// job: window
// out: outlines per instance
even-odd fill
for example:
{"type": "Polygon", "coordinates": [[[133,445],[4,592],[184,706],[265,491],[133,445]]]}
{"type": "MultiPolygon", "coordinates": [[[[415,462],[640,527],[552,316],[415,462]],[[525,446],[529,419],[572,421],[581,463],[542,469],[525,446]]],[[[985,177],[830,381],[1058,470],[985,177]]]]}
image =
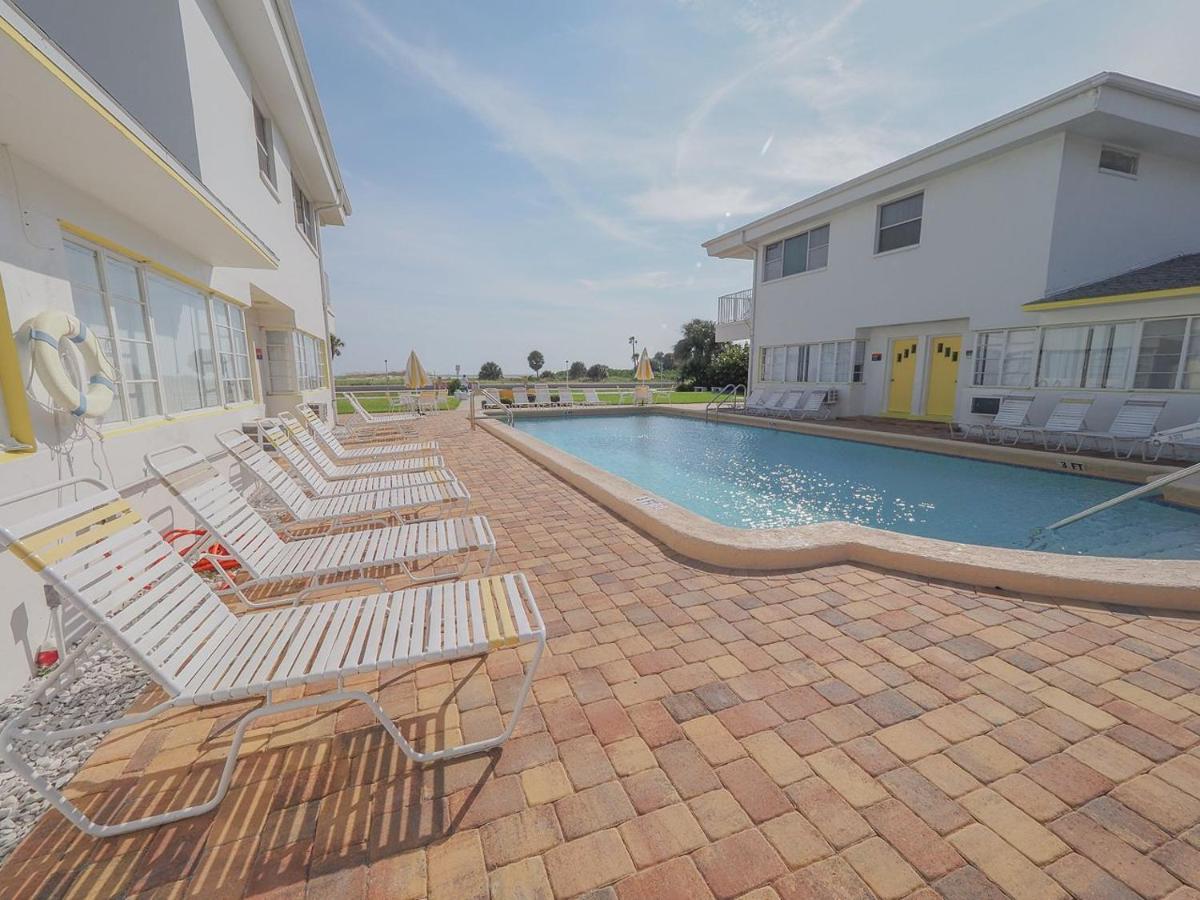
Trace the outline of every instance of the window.
{"type": "Polygon", "coordinates": [[[1183,373],[1188,387],[1200,385],[1196,380],[1196,354],[1198,350],[1194,326],[1189,340],[1189,320],[1185,318],[1176,318],[1146,321],[1143,326],[1134,378],[1134,387],[1138,389],[1174,389],[1180,384],[1180,363],[1184,356],[1185,341],[1188,345],[1191,371],[1183,373]]]}
{"type": "Polygon", "coordinates": [[[226,403],[234,403],[252,400],[252,388],[244,314],[239,307],[218,299],[213,299],[213,314],[216,336],[218,359],[218,368],[226,403]]]}
{"type": "Polygon", "coordinates": [[[973,384],[979,386],[993,386],[1016,387],[1032,385],[1034,353],[1038,334],[1033,328],[1016,330],[984,332],[977,335],[974,359],[974,371],[973,384]]]}
{"type": "Polygon", "coordinates": [[[301,332],[293,332],[295,357],[297,365],[298,386],[301,391],[318,389],[324,386],[324,342],[316,338],[301,332]]]}
{"type": "Polygon", "coordinates": [[[147,277],[147,283],[165,412],[174,413],[220,405],[214,359],[213,342],[205,294],[153,274],[147,277]]]}
{"type": "Polygon", "coordinates": [[[921,233],[921,223],[923,211],[923,192],[909,197],[879,206],[876,253],[883,253],[888,251],[919,244],[921,233]]]}
{"type": "Polygon", "coordinates": [[[265,116],[257,102],[252,102],[254,127],[257,147],[258,165],[260,172],[273,187],[277,185],[273,149],[273,137],[271,121],[265,116]]]}
{"type": "Polygon", "coordinates": [[[1139,158],[1137,154],[1108,147],[1103,147],[1100,152],[1099,167],[1101,171],[1114,173],[1133,177],[1137,176],[1139,158]]]}
{"type": "Polygon", "coordinates": [[[810,270],[824,268],[827,264],[830,227],[826,225],[766,246],[764,256],[763,282],[810,270]]]}
{"type": "Polygon", "coordinates": [[[1040,387],[1081,388],[1122,388],[1127,385],[1129,365],[1132,357],[1134,335],[1136,330],[1134,322],[1107,325],[1075,326],[1048,328],[1043,331],[1036,383],[1040,387]]]}
{"type": "Polygon", "coordinates": [[[287,393],[318,389],[326,386],[325,345],[323,341],[300,331],[267,331],[267,349],[270,392],[275,393],[287,393]]]}
{"type": "Polygon", "coordinates": [[[65,243],[67,267],[76,314],[94,331],[117,373],[116,398],[104,421],[110,423],[210,407],[251,398],[249,359],[244,316],[239,308],[118,255],[68,239],[65,243]]]}
{"type": "Polygon", "coordinates": [[[292,185],[293,189],[295,220],[297,226],[315,250],[317,242],[316,222],[312,204],[293,177],[292,185]]]}
{"type": "Polygon", "coordinates": [[[865,352],[865,341],[832,341],[819,343],[759,348],[759,380],[781,382],[813,383],[817,382],[836,383],[856,383],[862,381],[865,352]]]}

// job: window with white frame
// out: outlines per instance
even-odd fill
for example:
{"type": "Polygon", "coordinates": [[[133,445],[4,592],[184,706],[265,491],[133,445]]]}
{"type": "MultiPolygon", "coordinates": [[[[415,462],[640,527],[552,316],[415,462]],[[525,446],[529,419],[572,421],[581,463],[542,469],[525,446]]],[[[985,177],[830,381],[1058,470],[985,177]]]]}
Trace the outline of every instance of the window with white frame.
{"type": "Polygon", "coordinates": [[[828,224],[766,246],[764,253],[763,282],[802,272],[823,268],[827,265],[830,228],[828,224]]]}
{"type": "Polygon", "coordinates": [[[218,369],[227,404],[252,400],[253,395],[244,312],[239,307],[222,300],[213,298],[212,305],[218,356],[218,369]]]}
{"type": "Polygon", "coordinates": [[[149,275],[146,280],[165,411],[171,414],[220,405],[220,399],[216,373],[212,331],[209,323],[207,298],[203,293],[156,275],[149,275]]]}
{"type": "Polygon", "coordinates": [[[103,422],[127,421],[209,407],[250,397],[248,383],[249,369],[245,325],[241,310],[219,299],[166,276],[148,266],[74,239],[64,241],[68,274],[76,313],[97,335],[117,374],[115,400],[103,422]],[[213,318],[219,308],[228,308],[229,314],[223,321],[237,323],[237,332],[228,331],[228,355],[242,358],[247,385],[244,396],[240,387],[217,377],[219,333],[214,337],[213,318]]]}
{"type": "Polygon", "coordinates": [[[273,150],[273,135],[271,122],[266,116],[257,102],[252,100],[253,118],[257,149],[258,165],[260,172],[273,187],[277,185],[274,155],[273,150]]]}
{"type": "Polygon", "coordinates": [[[797,345],[789,345],[759,348],[759,380],[778,382],[817,383],[854,383],[862,381],[865,355],[865,342],[846,340],[797,345]]]}
{"type": "Polygon", "coordinates": [[[315,390],[325,386],[324,349],[324,342],[303,332],[293,332],[295,358],[297,363],[298,386],[300,390],[315,390]]]}
{"type": "Polygon", "coordinates": [[[292,183],[293,191],[295,221],[297,226],[315,249],[317,242],[317,228],[313,204],[293,177],[292,183]]]}
{"type": "Polygon", "coordinates": [[[1014,329],[983,332],[976,336],[973,385],[981,386],[1027,387],[1032,384],[1033,368],[1037,338],[1036,329],[1014,329]]]}
{"type": "Polygon", "coordinates": [[[882,253],[920,243],[923,208],[923,192],[899,200],[883,204],[879,208],[876,247],[876,253],[882,253]]]}
{"type": "Polygon", "coordinates": [[[1148,320],[1143,323],[1139,345],[1133,385],[1135,389],[1200,390],[1200,318],[1179,318],[1148,320]]]}
{"type": "Polygon", "coordinates": [[[1068,388],[1122,388],[1128,386],[1129,370],[1133,358],[1136,324],[1131,322],[1124,323],[1051,327],[1043,330],[1035,385],[1041,387],[1068,388]]]}

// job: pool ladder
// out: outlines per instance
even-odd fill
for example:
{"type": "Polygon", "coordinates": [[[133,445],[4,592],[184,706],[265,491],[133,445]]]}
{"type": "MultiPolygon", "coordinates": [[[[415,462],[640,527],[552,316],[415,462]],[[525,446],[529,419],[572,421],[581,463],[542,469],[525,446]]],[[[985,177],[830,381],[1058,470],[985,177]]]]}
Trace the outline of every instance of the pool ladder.
{"type": "Polygon", "coordinates": [[[713,411],[719,412],[728,402],[730,410],[745,409],[746,385],[742,384],[729,384],[724,387],[706,404],[705,413],[706,422],[713,411]]]}
{"type": "Polygon", "coordinates": [[[1064,518],[1046,527],[1046,531],[1056,530],[1133,499],[1157,492],[1168,484],[1200,473],[1200,462],[1160,477],[1109,500],[1099,503],[1080,512],[1064,518]]]}
{"type": "Polygon", "coordinates": [[[504,404],[502,402],[497,394],[493,394],[490,390],[483,388],[479,388],[479,393],[484,398],[485,403],[497,408],[504,417],[506,422],[509,426],[513,426],[514,422],[514,415],[512,409],[504,404]]]}

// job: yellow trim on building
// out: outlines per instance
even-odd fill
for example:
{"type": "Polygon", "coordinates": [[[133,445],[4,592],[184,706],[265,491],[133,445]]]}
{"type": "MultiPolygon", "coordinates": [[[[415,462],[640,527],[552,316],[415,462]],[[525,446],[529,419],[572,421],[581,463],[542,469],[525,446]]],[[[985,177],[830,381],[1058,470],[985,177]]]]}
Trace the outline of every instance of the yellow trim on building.
{"type": "Polygon", "coordinates": [[[3,399],[9,430],[13,438],[26,446],[20,449],[8,450],[6,454],[26,454],[36,451],[36,437],[32,421],[28,399],[24,389],[20,367],[18,350],[13,332],[2,281],[0,281],[0,395],[3,399]]]}
{"type": "Polygon", "coordinates": [[[249,309],[251,305],[249,301],[240,299],[224,293],[134,250],[61,218],[59,224],[62,230],[117,254],[128,258],[136,263],[144,265],[165,276],[183,283],[206,294],[210,294],[244,309],[249,309]]]}
{"type": "Polygon", "coordinates": [[[180,185],[231,230],[272,268],[278,268],[278,261],[260,245],[259,241],[250,234],[198,190],[152,147],[143,140],[115,116],[87,90],[30,41],[10,22],[0,15],[0,32],[4,33],[32,58],[41,65],[145,155],[166,174],[180,185]]]}
{"type": "Polygon", "coordinates": [[[1044,310],[1129,302],[1135,302],[1200,295],[1200,285],[1188,287],[1084,298],[1075,298],[1056,301],[1035,301],[1023,304],[1022,309],[1029,312],[1044,310]]]}

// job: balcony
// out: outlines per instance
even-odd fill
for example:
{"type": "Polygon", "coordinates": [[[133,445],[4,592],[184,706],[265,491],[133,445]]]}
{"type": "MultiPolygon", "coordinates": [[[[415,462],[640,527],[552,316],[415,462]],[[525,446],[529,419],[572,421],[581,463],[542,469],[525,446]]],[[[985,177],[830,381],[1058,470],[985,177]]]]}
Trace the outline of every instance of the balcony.
{"type": "Polygon", "coordinates": [[[750,338],[750,325],[753,313],[753,289],[748,289],[719,296],[716,324],[716,336],[718,341],[723,342],[747,340],[750,338]]]}

